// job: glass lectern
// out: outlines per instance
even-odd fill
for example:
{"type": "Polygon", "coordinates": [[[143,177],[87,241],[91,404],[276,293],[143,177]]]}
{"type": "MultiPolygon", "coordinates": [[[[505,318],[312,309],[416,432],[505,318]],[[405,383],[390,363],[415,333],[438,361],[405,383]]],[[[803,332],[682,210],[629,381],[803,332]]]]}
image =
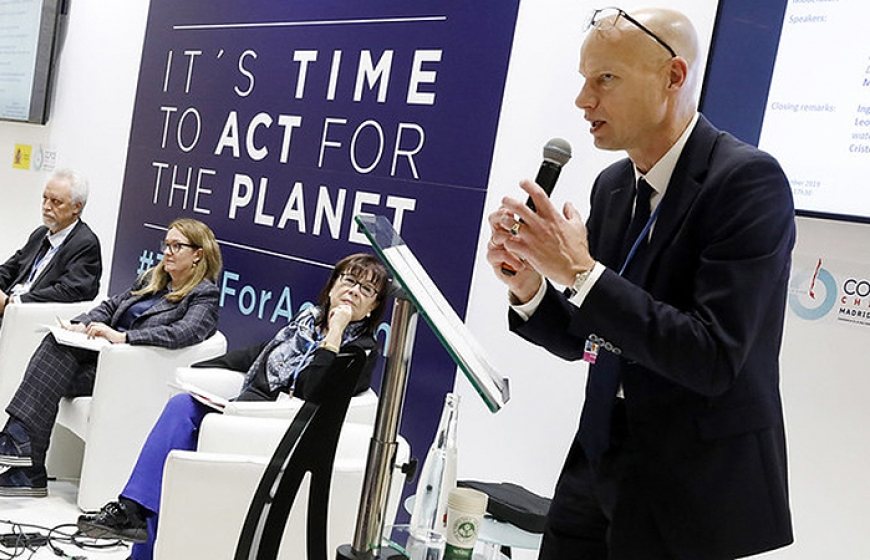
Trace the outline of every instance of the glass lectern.
{"type": "Polygon", "coordinates": [[[475,389],[491,412],[497,412],[509,399],[509,386],[507,380],[499,375],[471,334],[411,251],[386,218],[379,216],[356,216],[356,221],[370,242],[375,252],[391,272],[397,285],[386,368],[384,373],[374,432],[371,443],[353,544],[341,546],[337,553],[337,560],[399,559],[405,556],[393,550],[380,550],[384,522],[383,518],[395,455],[396,441],[414,340],[417,314],[422,315],[446,350],[475,389]]]}
{"type": "MultiPolygon", "coordinates": [[[[410,250],[385,218],[356,216],[357,221],[377,254],[393,275],[395,288],[390,295],[395,298],[386,366],[383,376],[375,425],[369,449],[353,544],[339,546],[337,560],[406,559],[402,553],[389,549],[381,550],[384,516],[397,449],[396,442],[419,312],[434,331],[444,347],[472,384],[491,412],[497,412],[509,399],[508,381],[498,375],[463,323],[410,250]]],[[[270,560],[277,557],[284,528],[304,477],[310,474],[309,497],[307,512],[307,560],[326,560],[327,551],[326,536],[330,481],[339,434],[356,381],[348,375],[339,375],[336,396],[321,403],[306,402],[296,415],[267,465],[251,503],[234,554],[235,560],[270,560]]]]}
{"type": "Polygon", "coordinates": [[[356,221],[362,228],[376,253],[388,268],[405,295],[430,326],[444,347],[477,391],[491,412],[497,412],[509,399],[508,381],[499,375],[489,362],[484,352],[411,251],[384,216],[357,216],[356,221]]]}

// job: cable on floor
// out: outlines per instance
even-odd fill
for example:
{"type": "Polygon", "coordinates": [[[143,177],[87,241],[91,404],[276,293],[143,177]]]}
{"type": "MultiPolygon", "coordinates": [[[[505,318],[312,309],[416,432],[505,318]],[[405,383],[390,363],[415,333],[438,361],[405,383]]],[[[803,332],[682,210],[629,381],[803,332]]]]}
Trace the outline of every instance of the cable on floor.
{"type": "Polygon", "coordinates": [[[70,560],[87,560],[87,556],[75,555],[63,549],[58,545],[72,545],[83,551],[94,550],[127,549],[128,545],[122,541],[113,539],[97,539],[83,536],[78,532],[75,524],[61,524],[53,527],[49,527],[0,519],[0,560],[10,560],[22,558],[32,558],[40,547],[48,546],[56,556],[70,560]]]}

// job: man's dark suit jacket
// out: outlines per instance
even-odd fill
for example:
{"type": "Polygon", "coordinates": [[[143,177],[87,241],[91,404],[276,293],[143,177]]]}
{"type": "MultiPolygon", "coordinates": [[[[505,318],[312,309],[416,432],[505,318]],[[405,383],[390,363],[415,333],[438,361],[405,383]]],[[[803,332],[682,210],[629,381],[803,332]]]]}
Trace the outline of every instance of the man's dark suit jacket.
{"type": "MultiPolygon", "coordinates": [[[[21,295],[21,302],[71,302],[92,300],[97,296],[102,270],[100,243],[93,231],[80,219],[49,263],[32,285],[28,293],[21,295]]],[[[48,227],[40,226],[30,236],[26,244],[0,267],[0,289],[8,294],[15,285],[26,280],[39,253],[48,231],[48,227]]]]}
{"type": "MultiPolygon", "coordinates": [[[[626,505],[642,501],[650,507],[666,542],[683,558],[738,557],[783,546],[793,541],[788,498],[785,437],[779,386],[779,356],[792,248],[795,240],[793,201],[789,185],[778,163],[770,156],[716,129],[701,116],[679,159],[663,199],[661,209],[634,284],[619,276],[619,253],[633,203],[634,171],[628,159],[604,169],[594,184],[588,227],[590,254],[607,267],[579,309],[550,284],[543,303],[526,323],[511,311],[511,327],[523,337],[568,360],[581,359],[586,338],[594,333],[622,351],[620,363],[628,425],[641,449],[640,486],[622,493],[626,505]]],[[[592,365],[587,382],[587,399],[596,368],[592,365]]],[[[584,429],[582,416],[577,437],[584,429]]]]}

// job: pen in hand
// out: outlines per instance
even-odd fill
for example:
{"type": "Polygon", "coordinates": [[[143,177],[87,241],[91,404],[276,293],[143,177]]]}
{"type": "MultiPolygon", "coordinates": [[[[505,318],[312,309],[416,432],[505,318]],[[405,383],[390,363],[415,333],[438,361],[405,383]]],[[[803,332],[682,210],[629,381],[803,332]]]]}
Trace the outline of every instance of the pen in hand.
{"type": "Polygon", "coordinates": [[[71,326],[72,326],[71,322],[60,318],[59,316],[56,316],[56,319],[60,327],[66,330],[71,330],[71,326]]]}

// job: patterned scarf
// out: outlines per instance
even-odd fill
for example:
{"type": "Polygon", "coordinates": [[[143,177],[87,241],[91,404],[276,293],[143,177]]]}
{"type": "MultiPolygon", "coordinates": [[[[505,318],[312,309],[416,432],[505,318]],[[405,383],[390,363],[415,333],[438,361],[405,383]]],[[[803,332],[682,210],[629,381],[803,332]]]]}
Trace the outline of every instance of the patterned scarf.
{"type": "MultiPolygon", "coordinates": [[[[251,385],[256,375],[262,368],[265,359],[266,377],[270,391],[288,390],[294,386],[296,378],[301,371],[311,363],[315,351],[324,337],[315,324],[322,313],[322,309],[313,305],[303,310],[273,337],[260,353],[247,372],[243,385],[243,391],[251,385]]],[[[365,328],[365,320],[349,323],[342,336],[342,346],[359,338],[365,328]]]]}

